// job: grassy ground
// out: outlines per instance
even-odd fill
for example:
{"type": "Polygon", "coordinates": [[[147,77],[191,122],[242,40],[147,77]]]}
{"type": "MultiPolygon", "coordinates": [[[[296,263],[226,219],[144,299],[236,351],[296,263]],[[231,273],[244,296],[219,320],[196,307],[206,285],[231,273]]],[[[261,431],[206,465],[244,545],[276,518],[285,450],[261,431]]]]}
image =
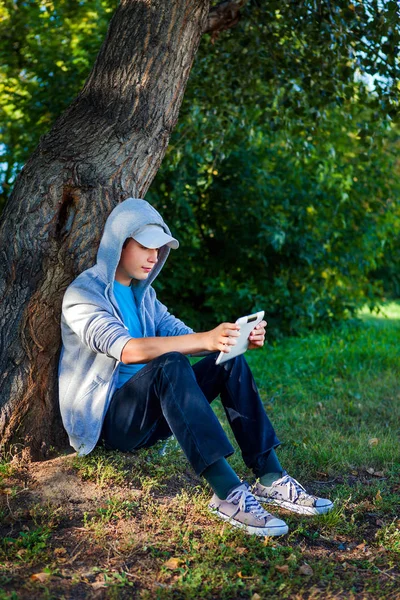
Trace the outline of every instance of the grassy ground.
{"type": "MultiPolygon", "coordinates": [[[[245,599],[276,598],[400,598],[399,585],[400,524],[399,517],[400,492],[399,471],[400,364],[399,360],[400,306],[391,305],[378,315],[363,314],[361,322],[348,323],[333,334],[287,340],[248,355],[267,410],[283,443],[278,453],[285,468],[313,492],[336,500],[334,512],[315,519],[279,511],[291,527],[288,535],[279,539],[254,539],[211,517],[207,510],[209,491],[188,467],[175,442],[130,455],[97,451],[87,457],[63,456],[44,463],[29,465],[5,457],[0,465],[0,534],[4,535],[0,547],[0,600],[31,598],[165,599],[174,598],[245,599]]],[[[251,479],[237,451],[230,461],[242,477],[251,479]]],[[[220,404],[214,407],[226,426],[220,404]]]]}

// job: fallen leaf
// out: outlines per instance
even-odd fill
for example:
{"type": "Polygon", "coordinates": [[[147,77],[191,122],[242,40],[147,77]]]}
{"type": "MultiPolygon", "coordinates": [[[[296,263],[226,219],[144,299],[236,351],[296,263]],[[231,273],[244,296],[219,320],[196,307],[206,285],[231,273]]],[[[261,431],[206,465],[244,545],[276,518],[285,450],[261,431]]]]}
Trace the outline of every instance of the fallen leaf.
{"type": "Polygon", "coordinates": [[[93,589],[96,590],[100,589],[107,588],[107,586],[105,582],[100,581],[96,581],[96,582],[90,584],[93,589]]]}
{"type": "Polygon", "coordinates": [[[382,496],[380,490],[378,490],[375,496],[375,500],[379,502],[383,501],[382,500],[382,496]]]}
{"type": "Polygon", "coordinates": [[[375,470],[371,467],[367,468],[366,467],[366,472],[372,475],[374,474],[375,470]]]}
{"type": "Polygon", "coordinates": [[[304,575],[309,576],[313,575],[313,569],[306,563],[304,563],[304,564],[300,566],[299,571],[300,574],[304,575]]]}
{"type": "Polygon", "coordinates": [[[368,445],[371,447],[377,446],[379,443],[379,438],[374,437],[376,438],[370,438],[368,441],[368,445]]]}
{"type": "Polygon", "coordinates": [[[67,551],[64,547],[59,547],[54,549],[54,554],[59,555],[64,555],[68,552],[67,551]]]}
{"type": "Polygon", "coordinates": [[[41,583],[43,583],[47,581],[51,576],[51,574],[50,573],[46,573],[42,572],[40,573],[32,574],[30,578],[30,580],[34,581],[38,581],[41,583]]]}
{"type": "Polygon", "coordinates": [[[275,568],[278,572],[285,574],[287,574],[289,571],[289,567],[286,563],[285,565],[276,565],[275,568]]]}
{"type": "Polygon", "coordinates": [[[235,552],[240,555],[246,554],[248,551],[248,549],[244,547],[237,547],[236,549],[235,547],[235,552]]]}
{"type": "Polygon", "coordinates": [[[372,474],[376,477],[384,477],[384,472],[382,471],[377,471],[372,474]]]}
{"type": "Polygon", "coordinates": [[[241,571],[240,570],[237,574],[237,576],[241,579],[251,579],[254,577],[250,576],[246,576],[242,575],[241,571]]]}
{"type": "Polygon", "coordinates": [[[251,596],[251,600],[261,600],[261,596],[257,593],[254,593],[252,597],[251,596]]]}
{"type": "Polygon", "coordinates": [[[356,549],[361,550],[365,550],[366,546],[366,545],[364,542],[359,544],[356,547],[356,549]]]}
{"type": "Polygon", "coordinates": [[[168,569],[173,570],[179,568],[179,567],[182,562],[182,560],[178,558],[172,557],[168,560],[168,561],[163,564],[164,567],[168,569]]]}

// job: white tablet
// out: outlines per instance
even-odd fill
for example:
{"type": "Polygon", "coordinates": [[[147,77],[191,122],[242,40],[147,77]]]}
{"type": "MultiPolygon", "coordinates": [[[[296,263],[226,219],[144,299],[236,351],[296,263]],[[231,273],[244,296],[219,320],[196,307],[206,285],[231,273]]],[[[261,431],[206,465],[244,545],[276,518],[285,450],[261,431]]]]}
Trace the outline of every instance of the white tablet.
{"type": "Polygon", "coordinates": [[[230,346],[230,353],[221,352],[218,356],[215,364],[218,365],[223,363],[247,351],[249,343],[248,338],[251,332],[264,318],[264,310],[251,315],[245,316],[238,319],[236,323],[240,325],[240,333],[235,346],[230,346]]]}

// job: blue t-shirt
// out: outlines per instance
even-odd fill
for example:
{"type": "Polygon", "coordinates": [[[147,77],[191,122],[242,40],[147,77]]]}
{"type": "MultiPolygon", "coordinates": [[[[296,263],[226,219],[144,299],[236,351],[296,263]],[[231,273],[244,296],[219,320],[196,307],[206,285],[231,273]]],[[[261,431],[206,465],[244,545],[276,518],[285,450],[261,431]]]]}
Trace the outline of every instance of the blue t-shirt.
{"type": "MultiPolygon", "coordinates": [[[[137,311],[135,300],[130,286],[126,286],[115,280],[114,283],[114,294],[123,317],[124,324],[128,327],[129,333],[133,338],[139,338],[143,337],[143,333],[137,311]]],[[[119,388],[143,367],[146,365],[142,364],[130,364],[128,365],[121,362],[119,366],[119,375],[117,384],[117,388],[119,388]]]]}

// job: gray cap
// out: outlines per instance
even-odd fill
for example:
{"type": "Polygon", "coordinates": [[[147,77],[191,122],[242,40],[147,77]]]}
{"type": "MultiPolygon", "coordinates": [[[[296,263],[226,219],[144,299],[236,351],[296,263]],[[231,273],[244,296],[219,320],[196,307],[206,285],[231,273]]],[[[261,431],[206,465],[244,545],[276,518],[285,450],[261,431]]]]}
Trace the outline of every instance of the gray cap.
{"type": "Polygon", "coordinates": [[[179,242],[174,238],[166,233],[162,227],[158,225],[147,225],[136,234],[132,235],[133,239],[145,247],[152,249],[159,248],[165,245],[169,246],[173,249],[177,249],[179,246],[179,242]]]}

